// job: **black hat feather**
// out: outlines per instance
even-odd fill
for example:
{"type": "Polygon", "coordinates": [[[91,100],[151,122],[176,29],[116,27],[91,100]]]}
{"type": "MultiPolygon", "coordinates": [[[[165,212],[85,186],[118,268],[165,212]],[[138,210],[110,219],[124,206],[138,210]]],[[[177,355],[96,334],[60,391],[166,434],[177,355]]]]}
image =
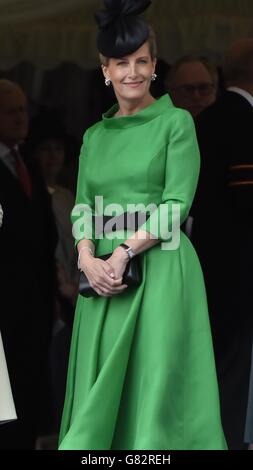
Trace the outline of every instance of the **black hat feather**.
{"type": "Polygon", "coordinates": [[[97,40],[98,51],[105,56],[119,58],[132,53],[140,47],[148,39],[149,33],[149,27],[145,20],[138,15],[142,14],[152,2],[149,0],[104,0],[105,9],[100,11],[95,14],[96,19],[100,29],[97,40]]]}

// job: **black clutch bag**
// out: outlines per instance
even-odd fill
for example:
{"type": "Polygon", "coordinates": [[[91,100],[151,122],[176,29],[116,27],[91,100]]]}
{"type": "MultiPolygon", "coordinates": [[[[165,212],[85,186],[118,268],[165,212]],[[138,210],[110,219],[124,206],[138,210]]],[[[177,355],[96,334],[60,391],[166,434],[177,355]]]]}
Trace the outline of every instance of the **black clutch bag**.
{"type": "MultiPolygon", "coordinates": [[[[140,261],[140,259],[137,255],[128,261],[125,271],[123,275],[123,284],[127,284],[130,287],[137,287],[141,284],[142,280],[140,261]]],[[[87,278],[85,274],[81,272],[79,284],[79,294],[85,297],[97,297],[98,295],[96,291],[91,287],[87,278]]],[[[112,253],[108,253],[110,254],[103,255],[98,258],[105,260],[110,257],[112,253]]]]}

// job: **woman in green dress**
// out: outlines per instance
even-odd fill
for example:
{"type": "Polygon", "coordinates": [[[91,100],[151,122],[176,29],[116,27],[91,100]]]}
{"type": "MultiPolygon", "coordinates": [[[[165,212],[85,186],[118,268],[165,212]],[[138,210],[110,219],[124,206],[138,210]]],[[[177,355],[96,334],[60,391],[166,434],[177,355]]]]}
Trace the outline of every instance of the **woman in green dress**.
{"type": "MultiPolygon", "coordinates": [[[[203,277],[197,256],[190,242],[183,233],[173,234],[173,204],[180,205],[180,223],[184,222],[190,209],[197,183],[199,168],[199,153],[192,119],[187,112],[174,107],[168,94],[155,101],[149,90],[151,81],[155,79],[155,43],[152,31],[139,15],[148,5],[150,1],[106,1],[106,10],[96,15],[100,28],[98,44],[106,85],[112,84],[118,103],[103,115],[103,119],[86,131],[81,151],[76,205],[87,204],[96,216],[95,196],[103,196],[104,213],[117,204],[126,212],[131,212],[131,204],[137,207],[153,206],[149,219],[130,233],[125,227],[103,237],[75,235],[80,267],[99,296],[88,298],[78,296],[70,356],[67,389],[60,436],[60,449],[98,450],[129,449],[153,450],[160,449],[225,449],[226,445],[220,420],[219,399],[203,277]],[[121,282],[129,257],[137,255],[141,258],[142,282],[138,288],[131,288],[121,282]],[[105,253],[113,253],[107,261],[97,258],[105,253]]],[[[73,224],[78,222],[78,209],[73,214],[73,224]]]]}

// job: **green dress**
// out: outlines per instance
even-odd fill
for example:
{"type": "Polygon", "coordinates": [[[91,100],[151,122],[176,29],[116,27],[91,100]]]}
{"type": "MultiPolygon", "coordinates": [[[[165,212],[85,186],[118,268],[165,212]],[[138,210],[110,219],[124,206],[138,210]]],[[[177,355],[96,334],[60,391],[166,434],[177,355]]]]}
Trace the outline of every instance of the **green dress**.
{"type": "MultiPolygon", "coordinates": [[[[143,278],[141,286],[136,289],[128,289],[122,294],[110,297],[84,298],[79,296],[77,303],[70,356],[66,395],[60,435],[60,449],[98,450],[115,449],[139,450],[214,449],[225,449],[226,445],[220,420],[219,399],[204,283],[198,258],[188,238],[181,232],[180,246],[173,250],[162,250],[159,244],[141,254],[143,278]]],[[[87,203],[95,209],[95,195],[104,197],[104,206],[113,203],[121,204],[126,212],[129,203],[158,204],[167,204],[167,210],[170,217],[173,203],[181,203],[181,223],[187,217],[195,192],[199,169],[199,154],[192,117],[186,112],[173,106],[168,95],[164,96],[134,115],[115,118],[116,105],[103,115],[103,119],[86,132],[81,151],[76,204],[87,203]]],[[[97,256],[110,252],[127,238],[123,231],[116,234],[120,238],[95,240],[97,256]]],[[[161,230],[157,235],[165,242],[162,219],[161,230]]],[[[154,212],[144,227],[148,232],[154,212]]]]}

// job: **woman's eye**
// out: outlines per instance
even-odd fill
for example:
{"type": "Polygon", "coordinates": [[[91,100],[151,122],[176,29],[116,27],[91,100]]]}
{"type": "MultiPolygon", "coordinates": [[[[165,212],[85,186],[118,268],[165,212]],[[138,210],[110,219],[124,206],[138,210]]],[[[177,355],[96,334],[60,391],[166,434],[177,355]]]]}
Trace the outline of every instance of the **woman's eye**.
{"type": "Polygon", "coordinates": [[[142,59],[138,62],[142,63],[147,64],[147,61],[144,59],[142,59]]]}
{"type": "Polygon", "coordinates": [[[122,61],[117,64],[118,65],[126,65],[127,63],[123,61],[122,61]]]}

